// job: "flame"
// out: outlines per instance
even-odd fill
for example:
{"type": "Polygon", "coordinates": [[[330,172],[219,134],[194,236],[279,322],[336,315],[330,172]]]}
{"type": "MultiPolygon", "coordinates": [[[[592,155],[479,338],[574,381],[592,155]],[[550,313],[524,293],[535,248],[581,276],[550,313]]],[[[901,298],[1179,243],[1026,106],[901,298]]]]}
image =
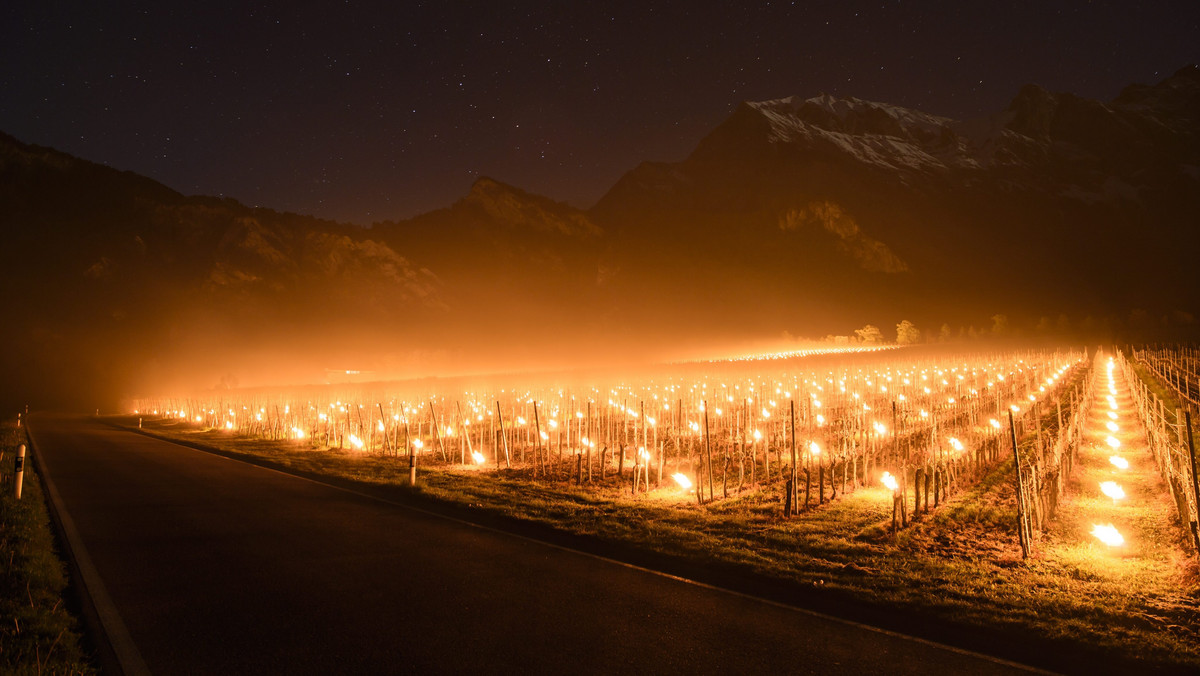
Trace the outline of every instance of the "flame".
{"type": "Polygon", "coordinates": [[[1091,534],[1110,547],[1115,547],[1124,544],[1125,540],[1119,531],[1111,524],[1102,525],[1098,524],[1093,524],[1093,528],[1091,534]]]}
{"type": "Polygon", "coordinates": [[[951,446],[957,451],[961,451],[964,450],[964,445],[956,438],[951,437],[948,441],[951,446]]]}
{"type": "Polygon", "coordinates": [[[810,452],[814,455],[819,455],[821,451],[820,447],[816,441],[811,441],[809,447],[810,452]]]}
{"type": "Polygon", "coordinates": [[[1107,496],[1113,499],[1114,501],[1125,498],[1126,495],[1122,487],[1113,481],[1100,482],[1101,491],[1107,496]]]}
{"type": "Polygon", "coordinates": [[[347,438],[350,443],[357,449],[361,450],[364,446],[364,442],[360,438],[353,434],[349,434],[347,438]]]}
{"type": "Polygon", "coordinates": [[[894,492],[898,490],[899,484],[895,477],[890,474],[889,472],[885,471],[881,478],[882,483],[889,489],[894,492]]]}
{"type": "Polygon", "coordinates": [[[677,483],[682,490],[687,491],[691,489],[693,485],[691,480],[685,475],[681,473],[676,473],[672,475],[672,479],[677,483]]]}
{"type": "Polygon", "coordinates": [[[292,431],[296,439],[304,439],[306,436],[304,430],[298,427],[293,427],[292,431]]]}
{"type": "Polygon", "coordinates": [[[478,451],[472,451],[471,454],[476,464],[481,465],[485,463],[486,459],[482,453],[478,451]]]}

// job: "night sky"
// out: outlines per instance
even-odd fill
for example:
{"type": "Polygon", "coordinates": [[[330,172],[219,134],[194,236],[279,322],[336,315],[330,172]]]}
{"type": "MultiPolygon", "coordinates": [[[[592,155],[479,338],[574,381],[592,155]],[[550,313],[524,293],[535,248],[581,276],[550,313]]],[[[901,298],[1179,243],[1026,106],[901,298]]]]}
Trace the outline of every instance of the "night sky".
{"type": "Polygon", "coordinates": [[[589,207],[625,172],[645,160],[679,161],[741,101],[825,92],[890,102],[960,119],[1001,111],[1025,82],[1107,101],[1129,82],[1154,83],[1200,57],[1200,2],[889,2],[625,3],[291,2],[102,3],[17,1],[0,10],[0,132],[152,177],[183,193],[231,196],[245,203],[365,224],[446,206],[465,193],[477,175],[487,175],[578,206],[589,207]]]}

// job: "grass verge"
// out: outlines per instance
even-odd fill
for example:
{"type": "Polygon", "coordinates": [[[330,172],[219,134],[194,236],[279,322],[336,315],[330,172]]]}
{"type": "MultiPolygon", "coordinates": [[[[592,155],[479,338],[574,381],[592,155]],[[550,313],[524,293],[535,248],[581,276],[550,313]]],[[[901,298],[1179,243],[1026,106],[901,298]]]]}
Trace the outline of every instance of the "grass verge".
{"type": "Polygon", "coordinates": [[[6,421],[0,428],[0,672],[8,674],[92,674],[98,671],[84,648],[79,619],[66,607],[67,581],[65,565],[59,557],[39,477],[26,458],[21,500],[16,500],[13,491],[15,456],[19,444],[25,442],[23,430],[17,428],[14,421],[6,421]]]}

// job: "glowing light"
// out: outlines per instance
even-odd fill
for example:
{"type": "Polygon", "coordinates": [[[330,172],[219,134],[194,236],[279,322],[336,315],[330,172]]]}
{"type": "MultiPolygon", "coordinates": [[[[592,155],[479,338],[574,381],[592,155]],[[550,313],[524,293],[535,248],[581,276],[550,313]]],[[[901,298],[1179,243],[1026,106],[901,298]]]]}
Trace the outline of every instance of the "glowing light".
{"type": "Polygon", "coordinates": [[[1110,419],[1114,420],[1114,421],[1118,419],[1118,414],[1114,412],[1110,411],[1106,413],[1110,419]]]}
{"type": "Polygon", "coordinates": [[[672,479],[677,483],[682,490],[687,491],[691,489],[693,485],[691,480],[685,475],[681,473],[676,473],[672,475],[672,479]]]}
{"type": "Polygon", "coordinates": [[[412,442],[413,447],[418,450],[423,448],[423,443],[421,439],[416,439],[412,440],[412,442]]]}
{"type": "Polygon", "coordinates": [[[1106,545],[1112,547],[1121,546],[1125,541],[1120,532],[1111,524],[1102,525],[1094,524],[1090,533],[1106,545]]]}
{"type": "Polygon", "coordinates": [[[1110,421],[1106,423],[1107,429],[1112,432],[1117,432],[1119,428],[1115,422],[1110,421]]]}
{"type": "Polygon", "coordinates": [[[477,465],[481,465],[486,462],[486,458],[481,452],[477,451],[472,451],[471,453],[472,457],[477,465]]]}
{"type": "Polygon", "coordinates": [[[757,441],[761,440],[762,439],[762,435],[761,431],[757,430],[756,429],[753,433],[753,438],[757,441]]]}
{"type": "Polygon", "coordinates": [[[1120,448],[1121,443],[1119,440],[1112,436],[1108,436],[1106,440],[1107,444],[1114,449],[1120,448]]]}
{"type": "Polygon", "coordinates": [[[993,418],[989,422],[991,426],[995,429],[999,430],[1001,426],[999,421],[998,420],[993,418]]]}
{"type": "Polygon", "coordinates": [[[293,427],[292,431],[296,439],[304,439],[306,436],[304,430],[298,427],[293,427]]]}
{"type": "Polygon", "coordinates": [[[957,438],[949,438],[948,442],[956,451],[960,451],[964,450],[964,445],[957,438]]]}
{"type": "Polygon", "coordinates": [[[361,450],[364,446],[364,442],[360,438],[353,434],[347,435],[347,440],[357,449],[361,450]]]}
{"type": "Polygon", "coordinates": [[[1115,482],[1111,481],[1100,482],[1101,491],[1107,496],[1115,501],[1125,498],[1126,495],[1122,487],[1115,482]]]}
{"type": "Polygon", "coordinates": [[[811,441],[809,447],[810,452],[814,455],[820,455],[821,450],[817,442],[811,441]]]}
{"type": "Polygon", "coordinates": [[[898,490],[899,484],[895,477],[890,474],[889,472],[885,471],[881,478],[882,483],[889,489],[894,492],[898,490]]]}
{"type": "Polygon", "coordinates": [[[1129,462],[1124,458],[1120,456],[1114,455],[1109,458],[1110,463],[1119,469],[1126,470],[1129,466],[1129,462]]]}
{"type": "Polygon", "coordinates": [[[234,425],[232,421],[227,421],[225,424],[225,428],[228,430],[232,430],[234,427],[234,425]]]}
{"type": "Polygon", "coordinates": [[[818,426],[822,426],[824,425],[826,421],[825,417],[821,414],[816,415],[816,421],[818,426]]]}

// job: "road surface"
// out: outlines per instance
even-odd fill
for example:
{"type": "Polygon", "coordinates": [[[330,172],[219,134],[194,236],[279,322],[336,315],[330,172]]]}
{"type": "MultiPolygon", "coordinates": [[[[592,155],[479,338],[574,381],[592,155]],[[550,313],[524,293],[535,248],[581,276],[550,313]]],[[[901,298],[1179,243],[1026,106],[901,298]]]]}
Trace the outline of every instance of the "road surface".
{"type": "Polygon", "coordinates": [[[156,673],[425,673],[510,672],[584,674],[699,673],[823,674],[838,673],[1008,673],[1020,670],[1012,665],[894,634],[835,620],[369,498],[345,490],[110,427],[90,419],[37,414],[30,425],[38,457],[89,567],[101,580],[98,606],[129,664],[156,673]]]}

